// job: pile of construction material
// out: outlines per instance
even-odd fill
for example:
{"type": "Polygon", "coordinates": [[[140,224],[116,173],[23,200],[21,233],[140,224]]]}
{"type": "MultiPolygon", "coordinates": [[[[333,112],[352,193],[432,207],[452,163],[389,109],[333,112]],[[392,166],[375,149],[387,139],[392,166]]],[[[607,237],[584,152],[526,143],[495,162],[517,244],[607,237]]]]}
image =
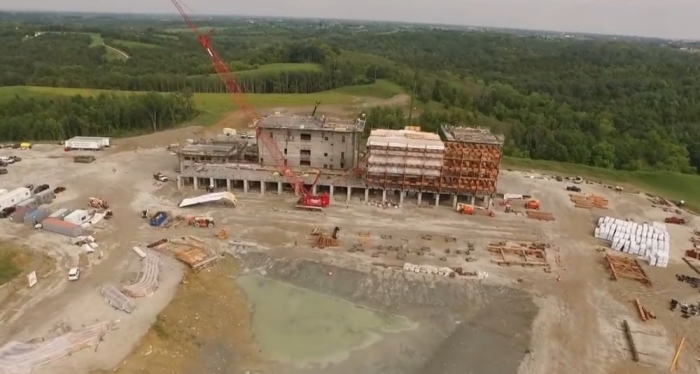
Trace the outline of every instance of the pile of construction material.
{"type": "Polygon", "coordinates": [[[611,217],[600,217],[595,232],[595,237],[604,240],[611,241],[611,248],[617,251],[637,255],[648,261],[650,265],[660,267],[667,267],[670,255],[670,236],[664,223],[654,222],[650,225],[646,223],[639,224],[618,219],[611,217]]]}
{"type": "Polygon", "coordinates": [[[438,267],[427,265],[417,265],[408,263],[404,263],[403,270],[409,272],[427,274],[439,275],[447,277],[451,276],[455,271],[448,267],[438,267]]]}
{"type": "Polygon", "coordinates": [[[575,207],[579,208],[588,209],[596,208],[601,209],[607,209],[609,203],[607,199],[601,196],[594,195],[592,194],[588,195],[584,195],[570,194],[570,200],[575,203],[575,207]]]}

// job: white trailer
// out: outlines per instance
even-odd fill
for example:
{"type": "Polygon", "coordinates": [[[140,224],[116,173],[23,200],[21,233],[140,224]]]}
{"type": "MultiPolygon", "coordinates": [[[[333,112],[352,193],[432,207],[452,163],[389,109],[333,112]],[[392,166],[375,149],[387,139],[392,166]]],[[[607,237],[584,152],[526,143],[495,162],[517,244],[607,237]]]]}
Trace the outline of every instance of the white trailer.
{"type": "Polygon", "coordinates": [[[111,141],[109,137],[75,137],[65,141],[64,144],[65,148],[69,149],[82,150],[101,150],[107,147],[110,147],[110,143],[111,141]]]}
{"type": "Polygon", "coordinates": [[[89,220],[89,212],[86,210],[76,210],[71,213],[63,218],[64,221],[75,225],[80,225],[89,220]]]}
{"type": "Polygon", "coordinates": [[[31,192],[28,188],[22,187],[13,190],[4,194],[0,196],[0,209],[6,209],[4,208],[12,207],[19,203],[28,199],[31,197],[31,192]]]}

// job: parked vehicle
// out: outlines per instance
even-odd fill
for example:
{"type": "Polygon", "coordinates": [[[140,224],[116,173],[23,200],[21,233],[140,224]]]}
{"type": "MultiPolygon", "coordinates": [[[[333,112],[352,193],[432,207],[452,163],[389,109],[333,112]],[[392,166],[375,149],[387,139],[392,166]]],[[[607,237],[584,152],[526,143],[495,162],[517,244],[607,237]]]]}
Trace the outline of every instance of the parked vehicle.
{"type": "Polygon", "coordinates": [[[65,191],[66,189],[67,188],[63,187],[60,186],[56,188],[52,191],[56,194],[58,194],[65,191]]]}
{"type": "Polygon", "coordinates": [[[14,162],[18,162],[22,161],[22,158],[18,156],[10,156],[10,157],[14,162]]]}
{"type": "Polygon", "coordinates": [[[577,186],[567,186],[566,189],[568,191],[577,192],[581,192],[581,188],[577,186]]]}
{"type": "Polygon", "coordinates": [[[16,207],[12,206],[14,207],[8,207],[1,210],[0,211],[0,218],[6,218],[10,216],[16,209],[16,207]]]}
{"type": "Polygon", "coordinates": [[[154,179],[155,179],[160,182],[168,182],[169,178],[162,173],[158,172],[153,174],[154,179]]]}
{"type": "Polygon", "coordinates": [[[71,268],[68,273],[68,280],[71,281],[75,281],[79,280],[80,276],[80,272],[79,268],[71,268]]]}
{"type": "Polygon", "coordinates": [[[583,178],[579,176],[577,176],[574,180],[573,182],[577,184],[581,184],[583,182],[583,178]]]}
{"type": "Polygon", "coordinates": [[[205,227],[212,228],[215,226],[215,222],[213,218],[211,217],[206,217],[201,216],[197,217],[192,217],[189,222],[189,225],[197,227],[205,227]]]}
{"type": "Polygon", "coordinates": [[[9,171],[5,168],[0,168],[0,175],[5,174],[9,173],[7,172],[9,171]]]}
{"type": "Polygon", "coordinates": [[[49,189],[51,187],[47,184],[43,184],[38,186],[33,190],[34,195],[44,191],[49,189]]]}

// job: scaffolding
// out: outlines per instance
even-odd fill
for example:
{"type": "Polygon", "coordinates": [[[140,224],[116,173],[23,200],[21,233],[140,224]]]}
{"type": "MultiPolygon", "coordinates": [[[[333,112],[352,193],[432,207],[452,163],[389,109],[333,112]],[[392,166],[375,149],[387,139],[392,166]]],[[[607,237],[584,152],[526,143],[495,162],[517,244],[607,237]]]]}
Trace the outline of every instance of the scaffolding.
{"type": "Polygon", "coordinates": [[[439,185],[441,170],[443,162],[444,146],[438,135],[408,130],[373,130],[368,140],[367,181],[368,185],[389,189],[422,191],[437,190],[439,185]]]}

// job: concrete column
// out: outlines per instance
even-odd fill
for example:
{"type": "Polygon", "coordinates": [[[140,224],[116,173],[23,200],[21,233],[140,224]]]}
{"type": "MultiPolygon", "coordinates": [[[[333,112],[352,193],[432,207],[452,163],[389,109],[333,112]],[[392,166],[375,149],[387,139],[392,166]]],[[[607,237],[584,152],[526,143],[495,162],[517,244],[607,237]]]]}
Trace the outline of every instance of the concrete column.
{"type": "Polygon", "coordinates": [[[420,207],[422,200],[422,192],[418,192],[417,195],[417,205],[419,205],[420,207]]]}
{"type": "Polygon", "coordinates": [[[247,180],[243,180],[243,183],[244,193],[248,193],[249,187],[249,181],[247,180]]]}
{"type": "Polygon", "coordinates": [[[198,179],[199,179],[198,177],[194,177],[193,180],[194,189],[197,190],[198,188],[198,179]]]}
{"type": "Polygon", "coordinates": [[[317,195],[317,185],[314,185],[312,189],[312,193],[313,195],[317,195]]]}
{"type": "Polygon", "coordinates": [[[266,187],[266,183],[263,181],[261,181],[260,184],[260,189],[261,195],[264,195],[265,193],[266,187]]]}
{"type": "Polygon", "coordinates": [[[369,188],[365,188],[365,201],[366,203],[369,199],[369,188]]]}
{"type": "Polygon", "coordinates": [[[399,191],[400,193],[399,204],[402,205],[403,205],[404,201],[405,191],[399,191]]]}
{"type": "Polygon", "coordinates": [[[226,185],[227,191],[231,191],[231,180],[227,178],[226,181],[226,185]]]}
{"type": "Polygon", "coordinates": [[[215,183],[214,178],[209,178],[209,186],[215,186],[215,183]]]}
{"type": "Polygon", "coordinates": [[[333,200],[334,192],[334,187],[332,184],[330,187],[330,199],[333,200]]]}
{"type": "Polygon", "coordinates": [[[475,205],[475,196],[471,196],[470,202],[471,200],[471,205],[475,205]]]}
{"type": "Polygon", "coordinates": [[[282,182],[278,182],[277,191],[278,195],[282,195],[283,189],[283,184],[282,182]]]}
{"type": "Polygon", "coordinates": [[[181,176],[177,176],[176,178],[177,184],[177,188],[178,190],[182,188],[182,178],[181,176]]]}
{"type": "Polygon", "coordinates": [[[435,195],[435,206],[439,206],[440,196],[439,192],[438,194],[437,192],[435,195]]]}
{"type": "Polygon", "coordinates": [[[348,186],[347,189],[347,197],[346,201],[349,203],[351,199],[352,191],[352,187],[348,186]]]}
{"type": "Polygon", "coordinates": [[[453,208],[456,208],[458,203],[458,196],[459,195],[455,194],[453,196],[453,208]]]}
{"type": "Polygon", "coordinates": [[[382,191],[382,203],[385,203],[387,200],[387,191],[388,190],[384,189],[382,191]]]}

